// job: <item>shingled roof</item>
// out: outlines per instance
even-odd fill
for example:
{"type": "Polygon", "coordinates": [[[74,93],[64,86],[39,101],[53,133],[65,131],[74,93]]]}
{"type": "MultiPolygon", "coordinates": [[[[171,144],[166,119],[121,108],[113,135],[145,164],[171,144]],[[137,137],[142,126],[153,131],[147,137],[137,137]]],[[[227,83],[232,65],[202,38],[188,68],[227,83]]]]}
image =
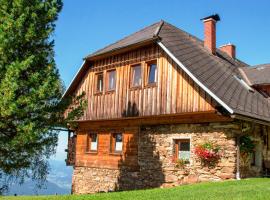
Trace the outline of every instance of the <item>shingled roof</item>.
{"type": "Polygon", "coordinates": [[[249,83],[249,84],[254,86],[257,85],[261,85],[270,84],[270,64],[262,64],[264,65],[259,65],[251,67],[245,67],[240,69],[245,73],[247,80],[249,83]]]}
{"type": "MultiPolygon", "coordinates": [[[[205,48],[201,40],[189,34],[166,22],[162,21],[145,28],[121,40],[98,51],[86,57],[86,60],[90,60],[97,56],[98,56],[122,49],[135,44],[151,40],[159,45],[179,66],[181,68],[200,86],[231,114],[236,114],[254,118],[270,122],[270,102],[259,93],[246,87],[241,80],[243,77],[238,68],[248,68],[247,64],[239,60],[232,58],[225,53],[218,49],[217,50],[216,55],[211,54],[210,51],[205,48]]],[[[70,92],[73,85],[76,84],[76,76],[65,94],[66,95],[70,92]]],[[[88,67],[85,64],[80,70],[77,77],[88,67]]]]}

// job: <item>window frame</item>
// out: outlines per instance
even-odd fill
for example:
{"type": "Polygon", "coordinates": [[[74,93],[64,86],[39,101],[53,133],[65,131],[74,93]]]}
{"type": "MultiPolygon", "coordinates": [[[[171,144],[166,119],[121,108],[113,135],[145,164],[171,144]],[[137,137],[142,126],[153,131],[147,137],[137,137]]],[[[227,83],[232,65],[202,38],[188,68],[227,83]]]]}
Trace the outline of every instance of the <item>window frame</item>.
{"type": "Polygon", "coordinates": [[[117,72],[115,68],[113,69],[107,70],[106,73],[106,92],[112,92],[116,90],[117,76],[117,72]],[[109,89],[110,73],[114,71],[115,73],[115,81],[114,88],[113,89],[109,89]]]}
{"type": "Polygon", "coordinates": [[[179,142],[181,146],[181,141],[182,143],[187,142],[189,142],[189,151],[190,153],[189,158],[188,160],[190,164],[191,162],[191,139],[189,138],[178,138],[180,139],[176,139],[172,140],[174,141],[173,145],[174,143],[174,156],[175,160],[181,159],[183,158],[179,158],[179,150],[180,146],[179,148],[179,142]]]}
{"type": "Polygon", "coordinates": [[[104,91],[104,73],[102,72],[98,72],[96,73],[95,74],[95,94],[102,94],[104,91]],[[99,75],[102,75],[102,90],[100,90],[102,91],[98,90],[98,82],[99,78],[98,80],[99,75]]]}
{"type": "Polygon", "coordinates": [[[87,136],[87,142],[86,149],[86,153],[98,153],[98,143],[99,139],[98,137],[98,133],[94,132],[90,132],[92,133],[88,133],[87,136]],[[91,148],[92,144],[92,137],[91,137],[94,133],[96,136],[96,150],[92,150],[91,148]]]}
{"type": "Polygon", "coordinates": [[[145,75],[146,73],[145,81],[146,85],[144,86],[148,87],[146,86],[150,87],[148,86],[152,87],[150,86],[156,86],[158,81],[158,69],[157,60],[150,60],[152,61],[147,61],[146,64],[146,71],[145,75]],[[152,64],[156,65],[155,81],[156,82],[151,82],[151,83],[149,82],[151,65],[154,65],[152,64]]]}
{"type": "Polygon", "coordinates": [[[113,154],[121,154],[123,153],[124,145],[124,134],[121,132],[113,132],[115,133],[111,133],[110,146],[110,153],[113,154]],[[122,142],[121,151],[117,151],[115,150],[116,148],[116,136],[117,134],[121,134],[122,136],[122,142]]]}
{"type": "Polygon", "coordinates": [[[130,81],[129,79],[130,87],[131,89],[142,88],[143,84],[143,67],[142,63],[135,63],[137,64],[130,65],[130,81]],[[140,75],[141,81],[140,85],[133,85],[134,79],[133,81],[134,68],[137,67],[140,66],[140,73],[141,73],[140,75]]]}

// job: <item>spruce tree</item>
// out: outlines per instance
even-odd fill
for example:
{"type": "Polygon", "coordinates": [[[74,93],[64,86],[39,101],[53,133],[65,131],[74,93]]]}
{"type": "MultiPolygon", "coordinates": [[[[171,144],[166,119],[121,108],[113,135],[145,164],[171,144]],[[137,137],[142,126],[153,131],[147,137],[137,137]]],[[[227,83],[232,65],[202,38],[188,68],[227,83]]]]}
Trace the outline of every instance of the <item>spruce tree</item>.
{"type": "MultiPolygon", "coordinates": [[[[64,88],[57,69],[54,58],[54,46],[53,33],[55,29],[55,23],[63,5],[61,0],[0,0],[0,188],[6,189],[6,178],[14,178],[23,181],[27,176],[40,181],[45,180],[48,172],[48,164],[46,160],[55,152],[55,148],[57,144],[57,132],[55,128],[61,126],[65,126],[65,122],[63,115],[64,111],[72,100],[61,100],[64,88]]],[[[70,120],[81,114],[83,102],[80,98],[75,98],[77,104],[68,119],[70,120]]]]}

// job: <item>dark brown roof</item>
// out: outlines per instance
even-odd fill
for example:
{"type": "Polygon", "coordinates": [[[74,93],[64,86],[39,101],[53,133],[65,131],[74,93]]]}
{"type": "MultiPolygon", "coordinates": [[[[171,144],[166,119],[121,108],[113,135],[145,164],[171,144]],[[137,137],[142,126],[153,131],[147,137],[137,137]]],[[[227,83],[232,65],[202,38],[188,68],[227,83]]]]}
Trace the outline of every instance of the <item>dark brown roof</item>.
{"type": "MultiPolygon", "coordinates": [[[[241,61],[230,57],[225,53],[218,49],[216,55],[211,54],[204,46],[202,41],[195,37],[183,31],[168,23],[161,21],[145,28],[127,37],[92,54],[86,57],[86,59],[90,59],[96,56],[127,47],[135,44],[136,43],[146,41],[152,38],[159,38],[159,40],[164,46],[196,79],[214,96],[232,110],[234,114],[238,114],[267,121],[270,121],[270,108],[269,101],[256,91],[251,91],[239,80],[242,76],[238,69],[248,67],[248,65],[241,61]]],[[[76,77],[73,82],[66,92],[64,96],[71,92],[72,88],[76,83],[76,77]]],[[[79,73],[78,78],[81,72],[82,74],[85,66],[83,66],[79,73]]]]}
{"type": "Polygon", "coordinates": [[[157,22],[157,23],[151,25],[145,28],[126,37],[118,41],[99,50],[85,57],[87,58],[85,59],[89,58],[106,53],[117,50],[121,48],[122,48],[139,43],[149,40],[153,39],[155,35],[156,32],[157,34],[161,22],[157,22]]]}
{"type": "Polygon", "coordinates": [[[270,84],[270,64],[262,64],[264,65],[259,65],[251,67],[246,67],[242,68],[242,69],[246,76],[248,80],[251,85],[259,85],[270,84]]]}

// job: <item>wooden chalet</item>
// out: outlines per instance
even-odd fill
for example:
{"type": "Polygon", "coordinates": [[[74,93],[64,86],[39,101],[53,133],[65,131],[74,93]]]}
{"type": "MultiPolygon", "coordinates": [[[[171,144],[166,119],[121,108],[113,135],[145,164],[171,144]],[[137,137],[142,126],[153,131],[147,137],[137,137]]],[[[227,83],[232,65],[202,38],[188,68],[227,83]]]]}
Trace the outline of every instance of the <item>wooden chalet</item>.
{"type": "Polygon", "coordinates": [[[86,57],[80,69],[63,96],[84,94],[88,104],[83,116],[78,121],[78,128],[70,132],[69,139],[67,164],[74,167],[72,186],[72,193],[89,193],[158,187],[165,187],[197,182],[230,179],[239,179],[243,177],[262,175],[268,166],[270,158],[270,105],[269,101],[270,81],[269,64],[253,68],[236,58],[236,46],[229,44],[216,49],[216,24],[220,19],[218,14],[203,18],[205,37],[203,41],[189,34],[166,22],[161,21],[149,26],[86,57]],[[205,144],[212,144],[220,147],[220,157],[214,165],[208,166],[203,163],[196,153],[196,148],[205,144]],[[251,138],[255,149],[246,157],[240,150],[240,139],[244,136],[251,138]]]}

